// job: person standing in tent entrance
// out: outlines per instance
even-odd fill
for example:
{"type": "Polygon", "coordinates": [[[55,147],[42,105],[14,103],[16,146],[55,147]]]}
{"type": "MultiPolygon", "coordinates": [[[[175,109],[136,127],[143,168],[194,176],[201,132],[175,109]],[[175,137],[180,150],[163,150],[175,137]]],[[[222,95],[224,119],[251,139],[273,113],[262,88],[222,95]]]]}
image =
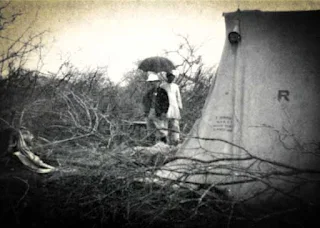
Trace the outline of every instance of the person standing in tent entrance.
{"type": "Polygon", "coordinates": [[[167,82],[161,85],[162,89],[163,87],[167,92],[169,99],[169,106],[168,111],[166,116],[168,120],[169,132],[169,140],[170,144],[175,145],[179,144],[180,138],[180,129],[179,122],[181,118],[180,112],[182,109],[182,104],[179,86],[174,82],[175,76],[176,75],[172,74],[177,72],[168,72],[167,75],[167,82]]]}
{"type": "Polygon", "coordinates": [[[157,74],[150,72],[148,76],[147,83],[150,88],[147,92],[143,98],[143,104],[145,116],[147,121],[147,125],[148,135],[155,136],[156,143],[157,142],[161,141],[167,144],[168,128],[168,121],[166,117],[167,112],[169,107],[169,99],[167,93],[164,89],[160,87],[161,82],[157,74]]]}

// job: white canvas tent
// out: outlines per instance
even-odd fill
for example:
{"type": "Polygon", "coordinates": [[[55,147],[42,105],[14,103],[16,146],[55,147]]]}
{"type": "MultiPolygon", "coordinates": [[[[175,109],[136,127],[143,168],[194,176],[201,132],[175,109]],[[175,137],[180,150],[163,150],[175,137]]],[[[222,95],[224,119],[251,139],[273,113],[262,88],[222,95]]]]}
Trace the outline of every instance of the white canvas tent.
{"type": "Polygon", "coordinates": [[[203,109],[201,118],[196,122],[188,138],[182,145],[176,156],[181,157],[165,165],[157,175],[163,178],[176,179],[186,182],[206,183],[229,191],[230,195],[240,199],[257,198],[270,200],[270,196],[277,197],[293,197],[315,201],[319,200],[317,196],[320,189],[320,56],[320,32],[318,24],[320,17],[320,11],[280,12],[239,11],[224,14],[226,27],[226,40],[215,82],[212,86],[203,109]],[[237,32],[231,35],[240,35],[234,42],[230,42],[228,35],[233,32],[237,32]]]}

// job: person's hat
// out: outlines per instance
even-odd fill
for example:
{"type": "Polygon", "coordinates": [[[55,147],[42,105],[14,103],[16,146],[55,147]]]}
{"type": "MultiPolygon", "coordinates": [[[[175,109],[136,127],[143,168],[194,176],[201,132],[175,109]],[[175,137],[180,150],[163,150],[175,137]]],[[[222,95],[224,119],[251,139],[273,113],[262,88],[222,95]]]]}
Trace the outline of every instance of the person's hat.
{"type": "Polygon", "coordinates": [[[149,73],[148,76],[147,81],[160,81],[160,80],[157,74],[153,73],[149,73]]]}

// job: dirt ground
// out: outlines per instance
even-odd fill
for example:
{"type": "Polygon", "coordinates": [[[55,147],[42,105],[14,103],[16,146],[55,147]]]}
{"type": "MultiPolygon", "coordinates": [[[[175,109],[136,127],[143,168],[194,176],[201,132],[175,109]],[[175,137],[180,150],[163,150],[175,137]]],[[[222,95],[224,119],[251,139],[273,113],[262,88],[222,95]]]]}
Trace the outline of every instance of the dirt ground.
{"type": "Polygon", "coordinates": [[[0,213],[0,224],[5,224],[5,226],[1,225],[1,227],[73,227],[81,225],[85,227],[102,227],[101,221],[95,218],[91,220],[86,217],[84,220],[82,214],[84,209],[76,204],[77,199],[70,199],[70,203],[66,202],[66,197],[70,192],[70,188],[75,188],[81,177],[76,175],[70,175],[63,178],[64,183],[59,182],[59,176],[62,173],[39,174],[32,172],[26,168],[16,160],[12,159],[3,166],[1,166],[0,177],[0,200],[1,204],[0,213]],[[67,182],[71,183],[64,189],[61,187],[67,182]]]}
{"type": "Polygon", "coordinates": [[[175,209],[174,200],[169,197],[176,194],[175,190],[170,189],[167,192],[163,187],[157,188],[153,186],[146,187],[143,183],[126,183],[128,180],[111,180],[110,176],[107,178],[96,175],[89,175],[81,170],[82,167],[75,165],[65,172],[57,172],[46,174],[38,174],[31,171],[25,167],[14,157],[9,160],[1,161],[0,180],[0,200],[1,204],[0,213],[0,221],[1,227],[60,227],[77,227],[81,225],[85,227],[177,227],[205,227],[210,219],[200,219],[208,216],[189,217],[188,214],[194,206],[185,204],[185,208],[179,208],[175,209]],[[173,204],[174,209],[170,209],[170,204],[173,204]],[[133,205],[127,207],[127,203],[133,205]],[[165,206],[169,208],[164,210],[165,206]]]}
{"type": "MultiPolygon", "coordinates": [[[[38,174],[30,170],[21,164],[15,156],[11,158],[1,161],[0,170],[0,221],[1,227],[60,227],[77,227],[81,226],[88,227],[173,227],[167,222],[164,223],[160,221],[150,223],[144,221],[143,215],[126,217],[127,212],[123,210],[123,202],[121,202],[123,195],[128,193],[114,191],[115,187],[125,186],[125,183],[112,183],[107,179],[103,179],[101,176],[87,175],[94,172],[93,168],[90,172],[90,166],[86,167],[78,166],[77,163],[69,166],[67,170],[44,174],[38,174]],[[108,199],[104,200],[102,205],[102,200],[96,200],[104,192],[115,192],[115,195],[110,195],[108,199]]],[[[131,189],[125,189],[127,192],[131,189]]]]}
{"type": "MultiPolygon", "coordinates": [[[[81,167],[73,166],[68,171],[45,174],[37,174],[27,169],[16,159],[1,161],[0,172],[0,221],[1,227],[53,227],[57,228],[70,227],[117,227],[172,227],[176,228],[207,227],[281,227],[287,226],[294,227],[312,227],[314,223],[319,224],[316,207],[302,207],[287,214],[277,216],[270,220],[262,220],[253,223],[239,219],[236,223],[228,220],[229,212],[219,220],[209,207],[198,211],[198,215],[193,217],[188,215],[195,208],[195,204],[188,204],[176,210],[161,211],[161,204],[158,208],[151,204],[159,200],[150,198],[150,191],[141,185],[129,185],[123,182],[113,182],[100,176],[88,175],[83,175],[81,167]],[[128,211],[124,204],[125,200],[137,205],[139,209],[135,211],[128,211]],[[150,220],[147,213],[137,213],[137,211],[146,211],[155,214],[155,218],[150,220]],[[100,197],[103,192],[108,192],[106,196],[100,197]],[[156,218],[161,212],[163,216],[156,218]],[[116,190],[120,185],[122,190],[116,190]],[[143,204],[142,199],[148,202],[143,204]],[[137,189],[137,193],[131,193],[137,189]]],[[[168,199],[170,194],[176,194],[171,190],[166,191],[162,189],[163,199],[168,199]]],[[[162,206],[168,206],[171,202],[167,202],[162,206]]],[[[191,200],[194,196],[188,196],[191,200]]],[[[152,191],[156,191],[155,186],[152,191]]]]}

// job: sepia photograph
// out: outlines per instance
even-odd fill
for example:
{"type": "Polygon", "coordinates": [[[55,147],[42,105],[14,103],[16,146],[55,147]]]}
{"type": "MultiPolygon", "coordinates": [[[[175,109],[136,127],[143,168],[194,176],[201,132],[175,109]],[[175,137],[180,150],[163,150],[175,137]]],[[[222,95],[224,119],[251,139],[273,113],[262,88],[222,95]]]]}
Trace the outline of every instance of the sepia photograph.
{"type": "Polygon", "coordinates": [[[314,0],[100,0],[0,0],[0,227],[82,227],[93,228],[117,227],[136,228],[146,227],[191,228],[214,227],[224,228],[257,227],[319,227],[320,192],[320,0],[314,0]]]}

